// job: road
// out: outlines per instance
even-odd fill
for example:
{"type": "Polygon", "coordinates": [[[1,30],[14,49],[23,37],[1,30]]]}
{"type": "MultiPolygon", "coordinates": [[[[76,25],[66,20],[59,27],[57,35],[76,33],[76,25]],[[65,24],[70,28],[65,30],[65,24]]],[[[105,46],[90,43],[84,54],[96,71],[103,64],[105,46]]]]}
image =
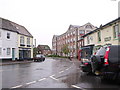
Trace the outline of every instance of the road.
{"type": "Polygon", "coordinates": [[[0,70],[0,73],[2,73],[2,88],[8,88],[12,89],[17,88],[77,88],[82,89],[99,88],[120,88],[119,85],[120,84],[115,82],[117,81],[102,81],[99,76],[90,75],[83,72],[81,70],[79,67],[79,64],[80,62],[76,60],[70,61],[67,59],[59,59],[45,58],[47,59],[43,62],[38,62],[28,63],[20,64],[8,65],[2,66],[2,70],[0,70]]]}

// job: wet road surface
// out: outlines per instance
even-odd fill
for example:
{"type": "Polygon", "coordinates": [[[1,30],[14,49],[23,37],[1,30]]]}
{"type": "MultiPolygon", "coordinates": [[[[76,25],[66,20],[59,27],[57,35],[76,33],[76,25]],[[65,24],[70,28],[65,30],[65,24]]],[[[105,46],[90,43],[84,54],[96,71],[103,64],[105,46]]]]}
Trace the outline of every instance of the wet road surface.
{"type": "Polygon", "coordinates": [[[66,59],[59,59],[45,58],[47,59],[43,62],[37,62],[21,64],[10,65],[2,66],[2,70],[0,70],[0,73],[2,73],[2,88],[77,88],[81,89],[100,88],[119,88],[119,83],[116,83],[116,81],[102,81],[99,76],[90,75],[82,72],[80,68],[79,69],[79,64],[80,62],[76,60],[72,61],[70,61],[66,59]]]}

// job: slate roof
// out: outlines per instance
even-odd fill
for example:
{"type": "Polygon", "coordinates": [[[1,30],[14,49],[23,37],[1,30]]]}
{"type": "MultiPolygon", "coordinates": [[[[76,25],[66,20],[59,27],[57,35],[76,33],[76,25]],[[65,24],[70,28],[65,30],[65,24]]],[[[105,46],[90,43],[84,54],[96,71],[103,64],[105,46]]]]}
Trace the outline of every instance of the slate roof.
{"type": "Polygon", "coordinates": [[[26,36],[33,37],[27,29],[23,26],[18,24],[6,19],[0,18],[0,21],[3,23],[0,24],[0,28],[11,31],[16,32],[19,34],[25,35],[26,36]]]}
{"type": "Polygon", "coordinates": [[[1,21],[0,28],[3,29],[11,31],[16,32],[17,32],[17,29],[12,25],[10,21],[2,18],[0,18],[0,23],[1,21]]]}
{"type": "Polygon", "coordinates": [[[13,22],[10,23],[15,27],[16,27],[18,33],[26,36],[33,37],[30,33],[24,26],[17,24],[13,22]]]}

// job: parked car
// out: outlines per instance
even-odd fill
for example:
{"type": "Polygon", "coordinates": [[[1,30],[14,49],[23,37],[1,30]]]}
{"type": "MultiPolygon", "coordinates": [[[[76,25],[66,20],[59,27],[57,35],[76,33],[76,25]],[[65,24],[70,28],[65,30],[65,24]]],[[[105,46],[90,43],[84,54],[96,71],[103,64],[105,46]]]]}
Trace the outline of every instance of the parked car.
{"type": "Polygon", "coordinates": [[[37,54],[35,58],[34,56],[34,61],[40,62],[38,61],[44,61],[45,60],[45,56],[41,54],[37,54]]]}
{"type": "Polygon", "coordinates": [[[120,73],[120,54],[119,56],[120,50],[120,45],[112,45],[110,46],[105,46],[100,48],[95,55],[92,56],[91,59],[92,72],[96,74],[97,75],[102,75],[104,79],[105,78],[111,78],[113,79],[118,78],[118,77],[120,73]]]}
{"type": "Polygon", "coordinates": [[[83,72],[86,72],[91,73],[92,71],[91,67],[91,63],[90,58],[93,52],[93,49],[94,45],[88,45],[90,46],[86,46],[82,47],[79,54],[80,54],[80,58],[81,62],[80,66],[83,72]]]}

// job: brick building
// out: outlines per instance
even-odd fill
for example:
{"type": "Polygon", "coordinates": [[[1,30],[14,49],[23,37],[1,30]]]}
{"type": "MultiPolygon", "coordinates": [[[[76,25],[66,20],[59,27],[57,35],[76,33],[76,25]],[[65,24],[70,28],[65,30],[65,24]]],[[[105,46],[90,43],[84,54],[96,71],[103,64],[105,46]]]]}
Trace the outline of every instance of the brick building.
{"type": "Polygon", "coordinates": [[[67,56],[70,56],[77,57],[78,50],[83,43],[81,43],[80,38],[81,40],[81,36],[85,35],[85,34],[90,32],[96,29],[96,27],[89,23],[86,24],[82,26],[74,25],[70,25],[67,31],[61,35],[54,35],[52,41],[52,53],[56,55],[65,56],[66,56],[62,51],[63,46],[66,45],[68,46],[69,50],[69,52],[67,56]]]}
{"type": "Polygon", "coordinates": [[[40,53],[44,55],[51,55],[52,52],[51,51],[50,47],[47,45],[39,45],[37,46],[39,53],[40,53]]]}

